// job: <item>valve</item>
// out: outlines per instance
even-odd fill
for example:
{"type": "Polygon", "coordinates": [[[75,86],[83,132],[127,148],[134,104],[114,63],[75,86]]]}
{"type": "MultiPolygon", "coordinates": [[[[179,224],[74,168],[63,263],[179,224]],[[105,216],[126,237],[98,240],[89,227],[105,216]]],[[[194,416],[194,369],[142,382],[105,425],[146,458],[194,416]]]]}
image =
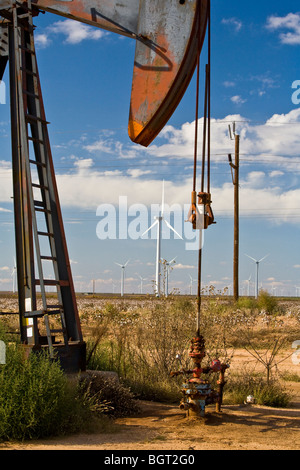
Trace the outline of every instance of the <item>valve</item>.
{"type": "MultiPolygon", "coordinates": [[[[222,364],[219,359],[214,359],[209,367],[202,367],[202,361],[206,356],[205,341],[202,335],[198,335],[191,340],[191,346],[189,356],[192,360],[194,364],[194,368],[190,370],[182,370],[174,372],[171,372],[171,377],[176,377],[180,375],[185,375],[185,383],[183,383],[182,390],[183,397],[178,408],[185,411],[188,417],[205,417],[205,406],[211,404],[216,404],[216,411],[221,413],[221,408],[223,397],[223,390],[226,383],[225,380],[225,372],[230,366],[226,364],[222,364]],[[218,390],[214,391],[207,377],[210,373],[220,373],[218,382],[217,380],[218,390]],[[189,374],[193,377],[188,378],[189,374]]],[[[180,355],[176,357],[180,360],[180,355]]]]}

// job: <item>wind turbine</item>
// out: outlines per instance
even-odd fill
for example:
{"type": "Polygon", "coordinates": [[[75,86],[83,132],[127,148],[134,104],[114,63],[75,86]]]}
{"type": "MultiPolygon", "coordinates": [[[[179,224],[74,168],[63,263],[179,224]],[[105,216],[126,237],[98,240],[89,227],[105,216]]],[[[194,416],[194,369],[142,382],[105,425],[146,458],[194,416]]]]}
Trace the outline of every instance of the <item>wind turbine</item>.
{"type": "Polygon", "coordinates": [[[125,269],[129,262],[129,259],[125,264],[121,265],[123,264],[115,263],[115,264],[121,267],[121,297],[125,296],[124,295],[124,289],[125,273],[125,269]]]}
{"type": "Polygon", "coordinates": [[[246,256],[256,263],[256,287],[255,294],[256,300],[258,297],[258,291],[259,291],[258,287],[259,267],[260,263],[266,259],[266,258],[271,255],[268,255],[263,258],[259,260],[257,260],[246,254],[245,254],[246,256]]]}
{"type": "Polygon", "coordinates": [[[251,274],[248,280],[246,280],[246,281],[248,285],[248,289],[247,292],[249,298],[250,296],[250,285],[252,277],[252,276],[251,274]]]}
{"type": "Polygon", "coordinates": [[[191,275],[189,275],[190,279],[190,295],[192,295],[193,287],[193,283],[197,281],[194,279],[193,278],[191,275]]]}
{"type": "Polygon", "coordinates": [[[155,222],[144,232],[142,236],[146,235],[150,231],[157,225],[157,237],[156,260],[156,275],[155,286],[156,296],[160,298],[161,292],[161,248],[162,226],[162,222],[164,222],[168,228],[172,230],[181,240],[182,238],[164,217],[164,182],[163,180],[162,199],[161,210],[158,216],[154,218],[155,222]]]}
{"type": "Polygon", "coordinates": [[[142,295],[143,291],[143,281],[146,281],[147,279],[142,277],[142,276],[139,275],[140,281],[141,281],[140,284],[140,292],[142,295]]]}
{"type": "Polygon", "coordinates": [[[16,260],[14,257],[14,266],[12,270],[11,277],[12,275],[13,287],[13,293],[17,292],[16,291],[16,283],[17,273],[16,260]]]}
{"type": "Polygon", "coordinates": [[[170,267],[174,264],[177,257],[176,257],[169,262],[168,261],[165,263],[166,269],[166,279],[165,292],[165,296],[168,297],[169,281],[169,277],[170,267]]]}

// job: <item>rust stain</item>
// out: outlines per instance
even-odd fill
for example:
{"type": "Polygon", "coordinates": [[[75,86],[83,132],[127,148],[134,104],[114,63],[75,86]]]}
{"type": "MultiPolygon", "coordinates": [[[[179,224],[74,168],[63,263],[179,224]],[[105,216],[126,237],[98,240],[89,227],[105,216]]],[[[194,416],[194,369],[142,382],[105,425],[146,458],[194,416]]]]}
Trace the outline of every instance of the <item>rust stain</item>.
{"type": "Polygon", "coordinates": [[[134,69],[130,110],[128,132],[132,141],[147,147],[154,139],[170,118],[180,101],[192,77],[196,65],[198,49],[202,47],[205,35],[207,22],[208,4],[207,0],[202,0],[195,9],[189,31],[186,30],[186,36],[179,39],[184,42],[185,47],[180,54],[177,41],[168,42],[168,34],[165,30],[165,26],[161,26],[159,33],[155,33],[153,40],[157,45],[155,58],[153,60],[153,47],[139,48],[137,55],[134,69]],[[146,65],[139,64],[139,57],[141,62],[146,65]],[[145,105],[147,97],[147,108],[145,105]]]}
{"type": "MultiPolygon", "coordinates": [[[[131,139],[135,141],[137,137],[154,115],[161,104],[172,85],[177,74],[179,66],[176,62],[175,57],[171,51],[170,45],[168,44],[165,36],[161,33],[156,40],[158,44],[166,49],[168,62],[161,55],[157,54],[152,64],[148,66],[140,67],[139,64],[135,64],[133,78],[131,108],[129,122],[129,135],[131,139]],[[147,108],[142,104],[147,103],[147,108]]],[[[147,53],[150,54],[150,49],[147,53]]]]}

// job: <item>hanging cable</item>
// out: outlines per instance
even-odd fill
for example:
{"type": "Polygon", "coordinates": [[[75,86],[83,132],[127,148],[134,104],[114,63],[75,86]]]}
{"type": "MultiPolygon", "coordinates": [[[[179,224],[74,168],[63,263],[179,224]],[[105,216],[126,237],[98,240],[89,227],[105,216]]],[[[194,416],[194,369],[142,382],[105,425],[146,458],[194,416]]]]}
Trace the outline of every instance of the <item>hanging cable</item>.
{"type": "Polygon", "coordinates": [[[208,5],[208,64],[207,68],[208,78],[208,87],[207,91],[208,95],[208,117],[207,115],[208,123],[208,132],[207,141],[208,139],[207,158],[208,161],[207,166],[207,193],[210,194],[210,170],[211,148],[211,0],[209,0],[208,5]]]}
{"type": "MultiPolygon", "coordinates": [[[[203,129],[202,156],[201,181],[201,191],[198,195],[199,200],[198,203],[203,206],[203,226],[200,227],[198,267],[197,311],[197,335],[200,336],[201,310],[202,297],[201,293],[202,273],[202,228],[207,229],[214,221],[213,214],[211,208],[210,181],[210,175],[211,127],[211,2],[208,0],[207,10],[208,34],[208,63],[205,68],[205,89],[204,106],[203,129]],[[207,193],[205,190],[206,155],[207,157],[207,193]]],[[[198,137],[199,115],[199,97],[200,75],[200,58],[201,46],[200,27],[199,27],[198,48],[197,71],[197,81],[195,123],[194,163],[193,180],[193,186],[191,212],[189,219],[193,224],[193,229],[199,229],[197,222],[197,200],[196,186],[197,174],[198,152],[198,137]]],[[[199,0],[198,12],[199,10],[199,26],[201,21],[201,6],[199,0]]]]}
{"type": "Polygon", "coordinates": [[[191,198],[191,207],[189,215],[189,220],[192,224],[195,231],[197,227],[197,194],[196,190],[197,180],[197,174],[198,152],[198,139],[199,117],[199,96],[200,74],[200,64],[201,42],[200,26],[201,22],[201,5],[199,0],[198,5],[198,16],[199,14],[198,23],[199,30],[198,35],[198,46],[197,61],[196,94],[195,124],[194,150],[193,180],[193,188],[191,198]]]}

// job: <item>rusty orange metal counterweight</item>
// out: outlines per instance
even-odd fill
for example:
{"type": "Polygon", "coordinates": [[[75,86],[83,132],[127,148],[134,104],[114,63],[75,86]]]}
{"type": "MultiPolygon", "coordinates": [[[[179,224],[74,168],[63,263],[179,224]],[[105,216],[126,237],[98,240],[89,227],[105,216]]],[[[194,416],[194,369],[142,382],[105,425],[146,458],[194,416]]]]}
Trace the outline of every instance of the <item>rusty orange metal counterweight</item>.
{"type": "Polygon", "coordinates": [[[155,138],[168,121],[181,100],[192,77],[196,66],[197,57],[204,40],[206,29],[208,13],[208,0],[73,0],[69,1],[51,0],[33,0],[39,9],[47,11],[70,18],[135,39],[136,47],[133,75],[128,132],[132,141],[147,147],[155,138]]]}
{"type": "Polygon", "coordinates": [[[78,312],[53,163],[36,57],[33,19],[41,11],[46,11],[132,38],[136,41],[136,45],[129,117],[129,135],[133,142],[145,146],[151,143],[168,121],[182,98],[193,75],[204,40],[208,18],[209,0],[26,0],[0,0],[0,81],[3,76],[7,63],[9,63],[13,182],[16,250],[21,341],[30,348],[39,350],[47,346],[53,358],[56,352],[68,371],[85,370],[85,349],[78,312]],[[61,327],[57,329],[52,328],[50,319],[52,315],[60,316],[61,327]],[[44,263],[51,265],[52,277],[47,279],[44,274],[44,263]],[[46,286],[56,291],[56,302],[48,298],[46,286]],[[38,306],[36,286],[39,286],[42,306],[38,306]],[[39,320],[44,319],[44,326],[39,320]]]}

